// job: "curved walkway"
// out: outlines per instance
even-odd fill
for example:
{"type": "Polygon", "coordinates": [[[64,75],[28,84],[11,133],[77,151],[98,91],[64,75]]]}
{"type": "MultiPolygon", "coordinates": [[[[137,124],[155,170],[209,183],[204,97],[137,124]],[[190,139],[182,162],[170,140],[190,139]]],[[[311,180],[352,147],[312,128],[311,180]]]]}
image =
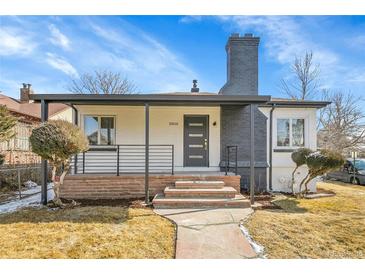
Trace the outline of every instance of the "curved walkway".
{"type": "Polygon", "coordinates": [[[226,258],[224,259],[245,258],[256,258],[257,255],[240,229],[239,225],[241,220],[246,218],[252,212],[251,208],[222,208],[218,209],[154,209],[156,213],[165,217],[175,222],[178,226],[177,235],[176,259],[196,259],[200,258],[211,259],[226,258]]]}

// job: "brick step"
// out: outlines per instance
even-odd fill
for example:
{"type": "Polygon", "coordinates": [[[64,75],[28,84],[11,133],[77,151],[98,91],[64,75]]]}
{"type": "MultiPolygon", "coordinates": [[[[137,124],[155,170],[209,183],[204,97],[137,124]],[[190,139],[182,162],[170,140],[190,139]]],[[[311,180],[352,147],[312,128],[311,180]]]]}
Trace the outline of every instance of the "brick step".
{"type": "Polygon", "coordinates": [[[117,182],[121,181],[121,179],[119,178],[115,178],[105,179],[107,178],[101,179],[96,178],[94,179],[89,178],[81,179],[72,179],[66,178],[65,177],[64,182],[77,183],[89,183],[87,182],[94,183],[98,183],[117,182]]]}
{"type": "Polygon", "coordinates": [[[178,189],[220,189],[224,187],[224,182],[222,181],[176,181],[175,184],[175,188],[178,189]]]}
{"type": "Polygon", "coordinates": [[[199,197],[220,198],[234,198],[237,193],[237,192],[234,188],[230,187],[216,188],[207,189],[207,188],[202,189],[198,188],[184,188],[166,187],[164,191],[165,196],[166,198],[179,197],[185,197],[187,198],[192,197],[190,198],[199,197]]]}
{"type": "Polygon", "coordinates": [[[166,197],[162,194],[157,194],[154,198],[152,202],[154,208],[160,209],[189,208],[246,208],[250,207],[250,203],[248,199],[246,199],[242,194],[238,194],[233,198],[174,198],[170,198],[166,197]]]}
{"type": "Polygon", "coordinates": [[[65,180],[85,180],[109,180],[117,179],[121,178],[115,175],[67,175],[65,178],[65,180]]]}

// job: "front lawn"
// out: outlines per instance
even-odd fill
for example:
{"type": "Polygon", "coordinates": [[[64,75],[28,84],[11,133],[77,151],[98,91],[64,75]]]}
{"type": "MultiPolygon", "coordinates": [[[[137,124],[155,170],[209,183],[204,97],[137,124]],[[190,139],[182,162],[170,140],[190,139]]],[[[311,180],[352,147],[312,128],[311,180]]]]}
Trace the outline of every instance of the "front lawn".
{"type": "Polygon", "coordinates": [[[155,214],[151,209],[141,208],[88,206],[70,209],[56,210],[30,208],[7,214],[0,214],[0,258],[174,258],[174,247],[175,227],[171,222],[155,214]]]}
{"type": "Polygon", "coordinates": [[[336,196],[316,199],[299,199],[289,198],[283,195],[278,196],[274,203],[283,208],[282,210],[257,210],[245,225],[256,242],[264,246],[269,258],[365,258],[365,187],[335,182],[329,182],[325,183],[319,183],[318,187],[324,191],[336,192],[336,196]]]}

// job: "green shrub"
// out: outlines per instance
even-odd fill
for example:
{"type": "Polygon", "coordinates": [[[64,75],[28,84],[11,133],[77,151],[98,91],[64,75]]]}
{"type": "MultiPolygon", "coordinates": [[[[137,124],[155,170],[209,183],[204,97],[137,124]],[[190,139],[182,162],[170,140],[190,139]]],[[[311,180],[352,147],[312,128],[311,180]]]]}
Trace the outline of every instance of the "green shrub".
{"type": "Polygon", "coordinates": [[[54,201],[61,204],[59,197],[59,188],[62,183],[65,176],[69,170],[71,157],[74,155],[82,152],[88,150],[88,141],[82,130],[78,127],[66,121],[60,120],[55,120],[43,123],[37,128],[33,129],[30,139],[33,152],[39,155],[44,159],[48,160],[53,167],[52,174],[52,180],[54,184],[55,197],[54,201]],[[57,171],[62,169],[60,168],[63,166],[62,173],[58,181],[56,178],[57,171]]]}
{"type": "Polygon", "coordinates": [[[312,153],[314,152],[311,149],[307,148],[300,148],[296,150],[291,154],[292,161],[293,160],[295,162],[297,167],[299,167],[305,164],[306,164],[306,157],[312,153]]]}
{"type": "Polygon", "coordinates": [[[324,174],[343,165],[345,160],[341,154],[337,152],[328,150],[320,150],[309,154],[306,158],[306,164],[308,167],[308,173],[306,177],[302,181],[300,185],[300,193],[303,185],[305,186],[305,194],[308,190],[307,186],[309,182],[316,177],[324,174]]]}
{"type": "Polygon", "coordinates": [[[8,141],[15,135],[14,128],[17,122],[17,119],[10,114],[6,106],[4,105],[0,105],[0,143],[8,141]]]}

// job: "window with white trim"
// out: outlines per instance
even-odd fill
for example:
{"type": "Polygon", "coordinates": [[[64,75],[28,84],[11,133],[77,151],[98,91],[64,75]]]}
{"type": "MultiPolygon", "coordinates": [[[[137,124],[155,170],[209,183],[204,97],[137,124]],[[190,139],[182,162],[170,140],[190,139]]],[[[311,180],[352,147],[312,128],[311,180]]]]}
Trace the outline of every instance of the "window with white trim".
{"type": "Polygon", "coordinates": [[[276,146],[279,147],[302,147],[305,145],[304,138],[305,140],[304,129],[305,123],[305,119],[284,118],[282,119],[277,119],[277,131],[276,146]]]}
{"type": "Polygon", "coordinates": [[[111,145],[115,144],[115,117],[111,116],[86,115],[85,115],[84,118],[84,131],[89,141],[89,145],[111,145]]]}

